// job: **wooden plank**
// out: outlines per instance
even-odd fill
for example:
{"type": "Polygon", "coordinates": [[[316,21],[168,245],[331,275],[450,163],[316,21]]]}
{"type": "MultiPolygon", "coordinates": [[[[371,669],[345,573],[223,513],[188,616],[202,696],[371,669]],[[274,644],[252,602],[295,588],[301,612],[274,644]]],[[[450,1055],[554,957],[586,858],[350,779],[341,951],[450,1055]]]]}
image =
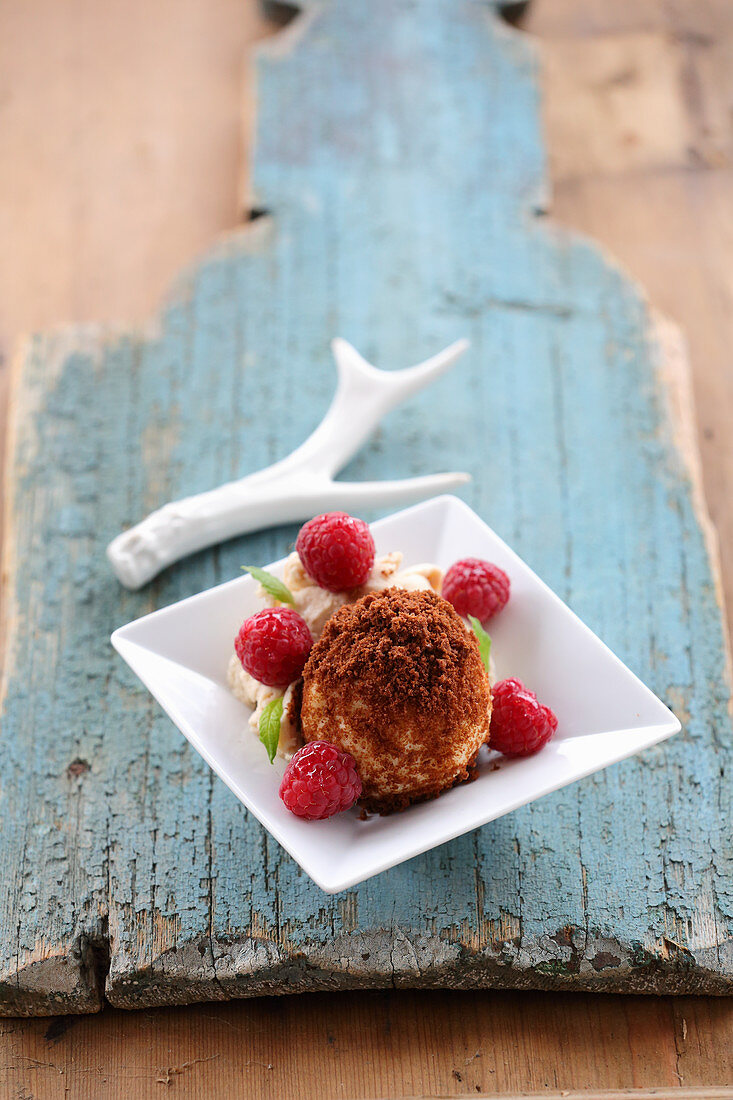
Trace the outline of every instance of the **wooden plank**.
{"type": "Polygon", "coordinates": [[[240,153],[252,125],[251,67],[245,47],[271,28],[255,1],[223,0],[203,5],[197,0],[132,0],[96,4],[81,0],[37,0],[31,22],[25,0],[5,0],[2,6],[0,44],[0,155],[4,168],[0,180],[0,353],[9,359],[16,334],[63,322],[97,320],[145,321],[158,304],[173,277],[220,234],[240,222],[238,185],[248,162],[240,153]]]}
{"type": "MultiPolygon", "coordinates": [[[[596,35],[586,34],[585,10],[569,5],[565,23],[543,42],[547,121],[554,188],[553,214],[561,223],[572,224],[614,250],[646,288],[652,301],[682,325],[690,341],[706,496],[719,533],[729,632],[733,627],[733,525],[728,503],[733,497],[733,448],[729,426],[733,397],[728,366],[731,332],[729,252],[733,230],[729,136],[720,118],[729,116],[731,57],[733,53],[733,10],[725,2],[665,6],[663,32],[635,31],[635,12],[626,12],[626,22],[615,26],[623,6],[605,8],[614,30],[604,25],[596,35]],[[655,99],[663,88],[667,104],[660,113],[655,99]],[[587,139],[603,128],[603,143],[587,139]]],[[[529,26],[541,33],[550,13],[539,4],[529,26]]]]}
{"type": "MultiPolygon", "coordinates": [[[[527,224],[526,209],[543,201],[544,188],[532,51],[470,2],[454,10],[436,6],[374,5],[368,25],[358,5],[327,9],[260,64],[262,115],[255,183],[274,213],[203,261],[164,313],[158,333],[109,338],[91,332],[38,337],[25,355],[14,415],[10,645],[5,716],[10,794],[35,826],[3,838],[6,863],[43,872],[19,881],[9,917],[19,948],[6,961],[8,1007],[15,1011],[70,1010],[93,1001],[109,943],[108,995],[115,1003],[136,1005],[274,990],[382,984],[533,985],[551,988],[728,989],[725,923],[731,919],[730,881],[721,831],[727,793],[718,773],[729,749],[725,655],[714,585],[686,471],[672,445],[648,311],[635,289],[594,250],[558,232],[527,224]],[[117,622],[236,573],[243,542],[183,564],[142,595],[120,594],[101,567],[101,548],[118,527],[174,493],[195,490],[281,454],[316,421],[332,384],[323,353],[334,325],[380,362],[402,363],[468,328],[476,348],[461,387],[443,386],[444,427],[432,421],[433,396],[393,417],[389,446],[374,447],[353,464],[357,476],[417,471],[439,450],[472,465],[477,480],[469,499],[684,717],[686,736],[335,899],[323,899],[210,775],[99,642],[117,622]],[[457,116],[486,139],[456,175],[457,151],[474,146],[454,130],[457,116]],[[62,988],[58,959],[79,951],[72,979],[62,988]],[[460,60],[446,96],[443,48],[460,60]],[[309,402],[282,400],[301,385],[309,402]],[[417,335],[402,318],[420,318],[417,335]],[[98,718],[100,685],[107,712],[98,718]]],[[[248,538],[248,553],[271,558],[291,532],[248,538]]]]}
{"type": "MultiPolygon", "coordinates": [[[[196,1095],[197,1080],[209,1082],[208,1093],[237,1092],[243,1078],[252,1096],[256,1080],[269,1077],[264,1067],[234,1047],[241,1037],[259,1036],[259,1056],[281,1065],[281,1051],[314,1048],[324,1095],[332,1095],[414,1095],[413,1080],[435,1092],[458,1088],[450,1067],[462,1067],[467,1020],[473,1021],[484,1052],[474,1065],[485,1064],[486,1045],[497,1052],[499,1072],[512,1061],[510,1087],[523,1091],[543,1088],[554,1080],[577,1087],[619,1087],[625,1083],[675,1086],[673,1029],[655,999],[572,997],[579,1014],[568,1026],[573,1037],[558,1066],[556,1014],[565,1012],[562,995],[523,993],[513,1017],[510,994],[446,992],[421,996],[421,1015],[406,1013],[404,994],[344,994],[334,1000],[330,1021],[313,1011],[314,997],[293,999],[283,1029],[273,1027],[268,1001],[140,1015],[109,1012],[94,1019],[80,1020],[65,1040],[61,1033],[75,1020],[14,1022],[3,1026],[0,1039],[11,1091],[50,1095],[71,1072],[77,1094],[120,1096],[143,1088],[154,1094],[161,1070],[200,1056],[218,1055],[173,1079],[179,1094],[196,1095]],[[391,1001],[399,1020],[406,1017],[404,1044],[396,1050],[381,1039],[391,1001]],[[533,1036],[531,1056],[512,1058],[526,1034],[533,1036]],[[358,1021],[351,1033],[336,1030],[344,1019],[358,1021]]],[[[730,510],[721,479],[730,403],[725,387],[727,309],[724,284],[728,251],[725,234],[731,190],[716,170],[684,168],[659,179],[621,178],[619,165],[610,185],[599,178],[556,190],[553,208],[562,222],[581,225],[620,255],[647,287],[652,300],[683,321],[691,343],[699,412],[704,413],[700,383],[717,388],[702,423],[708,497],[720,523],[730,510]],[[722,428],[713,435],[710,414],[722,428]]],[[[688,1054],[679,1064],[685,1083],[730,1081],[733,1071],[725,1057],[733,1048],[733,1015],[719,1001],[675,999],[677,1021],[674,1041],[688,1054]]],[[[529,28],[543,36],[543,54],[553,47],[542,22],[565,6],[569,30],[581,26],[589,10],[588,0],[546,4],[540,0],[531,6],[529,28]]],[[[21,307],[13,316],[34,317],[40,301],[37,289],[29,278],[13,285],[21,307]]],[[[44,54],[35,29],[15,41],[16,57],[44,54]]],[[[639,5],[620,1],[604,10],[621,24],[636,21],[639,5]]],[[[79,310],[92,280],[84,277],[85,258],[76,256],[79,310]]],[[[112,264],[136,243],[122,231],[114,240],[112,264]]],[[[21,140],[3,159],[10,168],[23,162],[28,148],[21,140]]],[[[730,50],[732,39],[719,19],[714,36],[719,51],[730,50]]],[[[120,119],[99,134],[98,144],[117,141],[120,119]]],[[[56,190],[66,187],[73,206],[73,174],[63,173],[55,181],[56,190]]],[[[40,112],[28,130],[40,133],[49,122],[46,104],[40,112]]],[[[103,54],[107,36],[101,33],[88,36],[94,54],[103,54]]],[[[55,263],[41,272],[45,285],[64,275],[55,263]]],[[[172,86],[181,78],[166,55],[161,63],[172,86]]],[[[201,170],[209,182],[221,166],[211,158],[201,170]]],[[[24,101],[23,82],[15,78],[12,102],[24,101]]],[[[141,272],[133,293],[143,296],[149,272],[141,272]]],[[[95,103],[106,94],[109,82],[93,88],[95,103]]],[[[66,155],[76,163],[79,148],[69,141],[66,155]]],[[[579,109],[576,96],[564,106],[573,117],[579,109]]],[[[206,97],[206,73],[197,81],[199,96],[206,97]]],[[[724,104],[722,87],[712,91],[716,103],[724,104]]],[[[144,83],[137,68],[132,95],[144,83]]],[[[557,142],[551,128],[547,134],[551,154],[557,142]]],[[[114,205],[114,179],[109,182],[110,206],[114,205]]],[[[26,234],[19,237],[16,254],[24,249],[26,234]]],[[[137,169],[144,179],[149,167],[140,162],[137,169]]],[[[177,228],[180,235],[187,233],[188,218],[177,228]]],[[[119,285],[117,301],[122,303],[126,287],[119,285]]],[[[54,119],[52,126],[63,131],[63,120],[54,119]]],[[[497,1076],[486,1074],[487,1091],[497,1076]]],[[[557,90],[544,83],[550,99],[557,90]]],[[[54,77],[63,83],[63,68],[54,77]]]]}
{"type": "MultiPolygon", "coordinates": [[[[61,1042],[60,1034],[75,1018],[50,1023],[29,1021],[3,1025],[1,1045],[13,1091],[50,1095],[67,1072],[77,1070],[77,1094],[121,1096],[141,1088],[141,1075],[148,1073],[152,1082],[167,1065],[184,1065],[194,1044],[194,1056],[219,1055],[173,1079],[181,1095],[197,1095],[194,1074],[209,1082],[208,1092],[238,1091],[242,1074],[251,1093],[256,1078],[267,1077],[263,1068],[235,1049],[222,1057],[222,1042],[238,1043],[238,1033],[260,1035],[263,1055],[281,1065],[281,1051],[292,1051],[294,1034],[299,1049],[317,1048],[317,1067],[332,1066],[333,1095],[403,1096],[417,1079],[428,1089],[447,1092],[454,1083],[450,1066],[461,1067],[467,1019],[477,1021],[477,1036],[496,1050],[500,1071],[508,1058],[516,1090],[540,1089],[560,1075],[559,1085],[577,1080],[576,1087],[617,1087],[627,1081],[659,1085],[674,1054],[670,1028],[655,1001],[630,998],[571,999],[580,1011],[569,1029],[574,1038],[558,1064],[557,1021],[543,1014],[543,1004],[563,1002],[559,994],[523,993],[515,1016],[506,1007],[513,994],[448,992],[420,996],[415,1013],[406,1012],[403,993],[377,998],[345,993],[336,1001],[331,1026],[313,1011],[313,997],[289,1002],[285,1030],[273,1029],[267,1002],[131,1015],[111,1012],[83,1022],[84,1034],[61,1042]],[[406,1018],[406,1041],[401,1051],[387,1050],[380,1036],[391,1001],[398,1019],[406,1018]],[[349,1036],[332,1029],[342,1019],[359,1019],[359,1031],[349,1036]],[[531,1057],[513,1054],[524,1049],[516,1035],[533,1035],[531,1057]],[[598,1055],[588,1065],[583,1056],[590,1051],[598,1055]]],[[[713,382],[719,390],[709,408],[724,430],[713,437],[710,421],[702,418],[703,444],[709,498],[721,521],[729,510],[725,494],[715,497],[724,463],[721,452],[726,436],[725,329],[731,318],[720,290],[724,275],[726,200],[731,188],[714,188],[719,172],[685,168],[662,179],[624,180],[617,171],[610,186],[560,187],[553,204],[561,221],[580,224],[625,259],[659,305],[687,324],[701,413],[700,383],[713,382]],[[694,230],[692,221],[709,223],[710,231],[694,230]],[[705,260],[690,266],[693,254],[705,260]]],[[[678,999],[676,1042],[700,1058],[679,1063],[686,1082],[731,1080],[733,1070],[720,1060],[733,1049],[732,1014],[711,1016],[711,1009],[723,1010],[721,1002],[678,999]]],[[[540,23],[563,6],[537,1],[530,12],[529,28],[545,36],[544,54],[554,45],[540,23]]],[[[604,10],[618,20],[635,21],[639,5],[618,2],[604,10]]],[[[587,16],[589,4],[572,0],[566,6],[569,25],[578,26],[587,16]]],[[[25,317],[40,303],[32,287],[19,282],[14,291],[25,296],[25,317]]],[[[84,279],[85,257],[76,255],[80,308],[91,279],[84,279]]],[[[122,232],[114,242],[112,263],[135,243],[122,232]]],[[[721,51],[730,50],[731,38],[720,21],[714,39],[721,51]]],[[[23,162],[23,143],[3,157],[9,167],[23,162]]],[[[57,262],[43,270],[46,283],[64,273],[57,262]]],[[[48,121],[45,111],[28,129],[41,133],[48,121]]],[[[99,142],[116,140],[116,126],[101,132],[99,142]]],[[[202,171],[208,179],[219,170],[214,157],[202,171]]],[[[89,39],[98,54],[106,38],[97,34],[89,39]]],[[[577,98],[565,103],[571,117],[579,110],[577,98]]],[[[142,273],[133,293],[142,295],[147,273],[142,273]]],[[[494,1076],[487,1075],[484,1088],[493,1092],[494,1076]]],[[[94,89],[96,100],[106,95],[106,85],[94,89]]],[[[33,55],[38,56],[41,44],[33,34],[33,55]]],[[[177,80],[175,67],[167,69],[172,84],[177,80]]],[[[554,149],[554,132],[548,130],[550,151],[554,149]]],[[[204,74],[198,94],[207,95],[204,74]]],[[[545,84],[550,98],[558,92],[545,84]]]]}
{"type": "Polygon", "coordinates": [[[727,502],[733,498],[733,443],[730,432],[730,409],[733,396],[729,368],[729,349],[733,334],[733,319],[727,307],[730,273],[722,256],[733,232],[733,214],[729,201],[733,179],[729,168],[703,173],[578,179],[561,184],[556,188],[554,208],[563,222],[572,214],[574,224],[620,252],[634,275],[643,281],[653,302],[681,322],[689,340],[698,423],[696,437],[703,463],[705,493],[717,532],[721,555],[729,634],[733,624],[733,516],[727,502]],[[658,227],[661,223],[675,225],[672,237],[658,227]],[[655,209],[659,223],[649,222],[648,210],[655,209]],[[691,262],[690,257],[705,257],[698,262],[691,262]]]}
{"type": "Polygon", "coordinates": [[[733,632],[733,514],[728,504],[733,497],[733,449],[729,427],[733,405],[728,353],[733,332],[730,298],[731,271],[727,260],[733,227],[729,118],[731,60],[733,56],[733,8],[725,1],[598,5],[562,0],[555,5],[533,4],[525,26],[543,39],[545,110],[553,185],[552,215],[562,224],[571,225],[612,249],[644,287],[652,301],[680,324],[689,340],[705,494],[717,532],[729,633],[733,632]],[[593,138],[601,123],[605,138],[602,150],[593,138]],[[665,131],[660,155],[659,131],[665,131]]]}
{"type": "Polygon", "coordinates": [[[97,1016],[4,1022],[4,1056],[0,1068],[0,1085],[9,1095],[28,1094],[50,1100],[110,1100],[132,1094],[138,1100],[153,1100],[167,1091],[180,1096],[243,1096],[256,1100],[296,1096],[305,1100],[335,1100],[339,1097],[479,1096],[619,1090],[657,1090],[657,1097],[684,1096],[700,1081],[719,1088],[733,1080],[733,1049],[729,1041],[732,1006],[728,999],[627,997],[621,996],[481,992],[387,991],[356,994],[316,994],[293,998],[272,998],[130,1014],[112,1008],[97,1016]]]}

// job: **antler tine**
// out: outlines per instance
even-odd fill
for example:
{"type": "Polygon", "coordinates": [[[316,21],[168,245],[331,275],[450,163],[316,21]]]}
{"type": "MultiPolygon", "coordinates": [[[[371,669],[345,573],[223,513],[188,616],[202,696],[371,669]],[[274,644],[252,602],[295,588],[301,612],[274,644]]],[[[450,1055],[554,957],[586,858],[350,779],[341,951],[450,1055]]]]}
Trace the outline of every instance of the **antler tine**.
{"type": "Polygon", "coordinates": [[[340,377],[345,381],[348,376],[362,375],[379,384],[384,391],[390,393],[390,403],[397,404],[426,386],[429,382],[450,370],[470,345],[469,339],[461,338],[435,355],[416,365],[397,370],[389,370],[379,369],[370,363],[345,339],[338,337],[331,342],[332,351],[338,367],[340,377]]]}
{"type": "Polygon", "coordinates": [[[358,451],[385,414],[453,366],[468,345],[467,339],[460,340],[424,362],[413,367],[394,371],[379,369],[370,363],[345,339],[336,337],[331,344],[338,371],[338,385],[332,402],[320,424],[304,443],[273,468],[279,472],[307,467],[332,478],[358,451]]]}
{"type": "Polygon", "coordinates": [[[385,503],[398,504],[430,497],[452,490],[471,481],[471,475],[464,472],[449,472],[412,478],[384,481],[358,482],[345,482],[333,481],[324,491],[324,495],[329,497],[329,507],[354,508],[382,507],[385,503]]]}
{"type": "Polygon", "coordinates": [[[458,340],[440,352],[419,364],[390,373],[390,377],[394,378],[401,390],[401,400],[418,391],[435,379],[450,370],[457,361],[469,347],[470,343],[468,339],[464,338],[458,340]]]}

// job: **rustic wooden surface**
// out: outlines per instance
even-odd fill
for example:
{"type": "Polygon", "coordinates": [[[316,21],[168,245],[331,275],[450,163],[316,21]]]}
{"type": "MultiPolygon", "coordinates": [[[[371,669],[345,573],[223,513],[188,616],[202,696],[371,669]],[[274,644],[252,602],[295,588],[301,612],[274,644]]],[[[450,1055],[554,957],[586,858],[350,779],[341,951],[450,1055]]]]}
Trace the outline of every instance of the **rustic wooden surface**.
{"type": "MultiPolygon", "coordinates": [[[[567,164],[568,177],[557,179],[555,210],[568,220],[582,221],[597,237],[604,238],[644,277],[657,300],[675,317],[686,316],[693,349],[703,351],[693,359],[705,448],[707,490],[720,525],[726,495],[715,488],[725,479],[726,453],[710,424],[730,424],[725,334],[732,320],[725,293],[727,273],[723,260],[730,237],[731,211],[724,164],[675,163],[633,170],[623,161],[634,142],[626,140],[642,123],[645,112],[635,107],[635,97],[651,81],[657,69],[647,67],[658,54],[633,48],[639,28],[661,49],[672,49],[668,95],[679,101],[679,118],[689,109],[685,93],[689,84],[676,81],[681,56],[689,38],[694,42],[695,20],[706,20],[706,48],[695,51],[687,68],[694,74],[702,58],[709,65],[713,59],[723,77],[705,86],[703,105],[708,113],[726,115],[725,73],[731,47],[724,6],[615,5],[610,12],[585,3],[538,4],[531,24],[545,36],[545,53],[570,49],[601,57],[612,33],[627,92],[620,120],[628,128],[607,176],[583,162],[587,150],[577,142],[575,168],[567,164]],[[705,389],[715,389],[716,400],[705,400],[705,389]],[[701,262],[689,265],[696,249],[701,262]]],[[[669,1010],[686,1004],[685,1027],[677,1020],[676,1032],[690,1037],[682,1044],[685,1083],[730,1079],[731,1018],[727,1006],[709,1001],[635,1002],[627,998],[580,1001],[527,995],[519,1002],[528,1025],[522,1028],[507,1007],[514,999],[494,995],[431,995],[420,999],[421,1010],[410,1016],[418,1049],[394,1048],[388,1074],[384,1067],[384,1044],[372,1038],[368,1020],[375,1023],[385,1015],[383,999],[338,998],[337,1016],[354,1013],[354,1006],[364,1005],[361,1039],[339,1053],[347,1095],[415,1092],[408,1083],[418,1072],[431,1091],[462,1091],[454,1078],[444,1085],[440,1073],[453,1063],[452,1052],[460,1049],[460,1028],[467,1014],[477,1019],[484,1051],[505,1052],[513,1073],[496,1081],[502,1092],[542,1087],[557,1078],[556,1047],[541,1008],[564,1001],[579,1007],[573,1024],[585,1037],[572,1054],[564,1054],[561,1080],[573,1088],[593,1084],[666,1084],[668,1088],[678,1079],[670,1074],[667,1050],[674,1033],[669,1010]],[[533,1036],[532,1059],[520,1055],[529,1034],[533,1036]],[[706,1055],[692,1063],[683,1049],[688,1046],[706,1055]],[[581,1059],[579,1047],[597,1053],[589,1064],[581,1059]],[[591,1032],[582,1032],[583,1020],[589,1016],[591,1032]],[[430,1020],[441,1019],[441,1028],[431,1031],[430,1020]],[[625,1025],[618,1024],[624,1013],[632,1013],[625,1025]],[[547,1062],[537,1056],[547,1049],[547,1062]]],[[[203,1015],[203,1009],[158,1015],[160,1062],[147,1058],[148,1039],[134,1043],[137,1025],[117,1013],[84,1023],[83,1046],[55,1045],[57,1063],[86,1050],[99,1077],[111,1068],[109,1089],[121,1088],[138,1067],[155,1072],[166,1061],[162,1044],[182,1042],[182,1050],[220,1049],[240,1010],[243,1020],[268,1003],[210,1007],[213,1017],[203,1015]],[[131,1053],[126,1069],[105,1041],[120,1038],[131,1053]]],[[[563,100],[564,89],[548,84],[550,119],[555,128],[563,124],[582,133],[584,96],[590,105],[599,95],[615,98],[614,73],[598,88],[594,73],[563,100]]],[[[44,1049],[59,1039],[41,1042],[45,1024],[13,1024],[13,1058],[25,1082],[38,1072],[53,1071],[32,1068],[32,1057],[44,1060],[44,1049]],[[34,1045],[22,1047],[19,1035],[34,1045]]],[[[333,1047],[320,1025],[307,1026],[313,999],[289,1004],[288,1024],[320,1051],[320,1064],[327,1065],[333,1047]]],[[[213,1061],[207,1079],[234,1082],[237,1053],[229,1070],[213,1061]]],[[[266,1027],[259,1031],[273,1038],[274,1048],[290,1048],[285,1035],[266,1027]]],[[[64,283],[63,263],[55,263],[45,278],[64,283]]],[[[407,1013],[405,996],[395,994],[392,1001],[407,1013]]],[[[84,316],[84,293],[80,293],[74,307],[84,316]]],[[[260,1067],[247,1067],[248,1086],[260,1067]]],[[[74,194],[73,181],[59,195],[74,194]]],[[[131,288],[120,285],[121,301],[131,288]]],[[[176,1081],[181,1088],[190,1068],[176,1081]]],[[[37,296],[27,290],[28,304],[37,296]]],[[[179,1067],[186,1058],[171,1059],[179,1067]]]]}
{"type": "Polygon", "coordinates": [[[102,1016],[0,1021],[3,1041],[0,1077],[25,1089],[7,1094],[49,1100],[104,1100],[126,1096],[147,1100],[163,1096],[246,1097],[250,1100],[325,1100],[392,1097],[505,1095],[572,1092],[590,1089],[659,1089],[657,1100],[702,1082],[724,1086],[733,1081],[730,1000],[709,998],[638,998],[612,995],[395,991],[354,994],[318,994],[132,1013],[109,1008],[102,1016]]]}
{"type": "Polygon", "coordinates": [[[4,862],[13,883],[3,911],[2,1005],[8,1014],[89,1011],[106,999],[128,1008],[305,990],[414,985],[723,993],[733,990],[733,884],[729,850],[731,737],[725,648],[716,591],[690,476],[677,446],[665,380],[667,353],[638,289],[591,245],[535,218],[547,199],[534,53],[525,35],[509,30],[490,6],[442,1],[362,4],[314,5],[259,54],[254,195],[273,212],[221,243],[191,269],[147,334],[79,328],[35,336],[19,351],[12,394],[6,547],[8,640],[3,684],[4,862]],[[686,728],[676,739],[333,898],[325,898],[212,774],[110,649],[106,638],[116,625],[237,574],[241,557],[269,561],[293,540],[294,528],[239,539],[175,566],[142,593],[125,593],[110,577],[103,547],[116,532],[159,504],[265,465],[306,436],[325,408],[334,383],[325,350],[338,331],[378,363],[408,363],[466,333],[473,343],[464,371],[391,416],[391,430],[351,465],[357,480],[420,472],[440,461],[474,473],[465,497],[675,710],[686,728]]]}

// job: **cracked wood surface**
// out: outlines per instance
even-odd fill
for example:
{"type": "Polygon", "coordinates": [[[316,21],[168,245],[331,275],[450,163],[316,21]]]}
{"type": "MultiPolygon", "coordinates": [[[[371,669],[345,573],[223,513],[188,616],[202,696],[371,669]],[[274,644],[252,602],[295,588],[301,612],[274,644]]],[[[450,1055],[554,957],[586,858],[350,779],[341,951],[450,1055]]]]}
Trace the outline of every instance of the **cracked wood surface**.
{"type": "Polygon", "coordinates": [[[533,50],[476,2],[455,6],[394,4],[322,6],[260,55],[256,193],[273,213],[215,249],[182,283],[153,331],[127,334],[77,328],[34,338],[16,363],[8,502],[8,652],[3,719],[4,857],[11,889],[3,904],[3,998],[7,1012],[89,1011],[100,1003],[102,977],[111,1002],[131,1006],[319,988],[422,985],[726,992],[730,989],[732,900],[728,843],[730,742],[727,675],[719,605],[690,475],[674,444],[656,329],[640,292],[594,248],[531,216],[545,192],[533,50]],[[332,379],[325,347],[338,330],[380,362],[401,365],[466,331],[474,345],[461,377],[393,415],[383,435],[352,464],[355,477],[432,469],[436,452],[475,473],[467,499],[679,714],[686,730],[678,738],[333,899],[321,895],[213,776],[107,648],[106,637],[121,622],[236,574],[244,551],[265,561],[281,553],[294,531],[266,532],[209,552],[171,570],[141,594],[121,593],[106,570],[101,550],[110,536],[160,502],[266,464],[308,433],[328,400],[332,379]]]}

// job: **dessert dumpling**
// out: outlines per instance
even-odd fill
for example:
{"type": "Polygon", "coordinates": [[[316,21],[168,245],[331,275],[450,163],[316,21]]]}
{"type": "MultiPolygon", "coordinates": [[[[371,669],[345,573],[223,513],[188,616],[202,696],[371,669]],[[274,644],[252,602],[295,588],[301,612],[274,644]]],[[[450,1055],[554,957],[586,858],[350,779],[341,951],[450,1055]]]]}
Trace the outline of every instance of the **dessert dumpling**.
{"type": "Polygon", "coordinates": [[[369,595],[339,609],[326,624],[319,641],[314,645],[303,673],[300,725],[305,742],[327,740],[354,757],[363,786],[361,804],[367,809],[387,813],[434,796],[471,776],[480,746],[488,740],[491,711],[491,690],[476,639],[450,604],[431,590],[411,591],[396,588],[369,595]]]}

